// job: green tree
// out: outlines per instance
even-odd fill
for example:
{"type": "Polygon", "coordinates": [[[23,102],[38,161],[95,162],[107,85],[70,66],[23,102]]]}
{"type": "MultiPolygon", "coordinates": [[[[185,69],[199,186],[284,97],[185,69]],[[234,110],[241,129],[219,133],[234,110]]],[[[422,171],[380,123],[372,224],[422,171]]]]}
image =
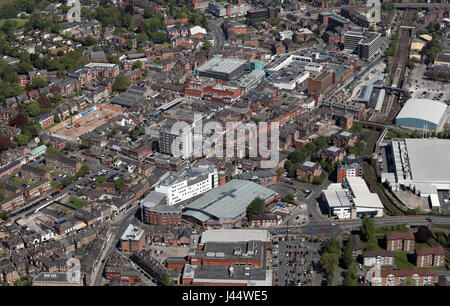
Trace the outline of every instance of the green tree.
{"type": "Polygon", "coordinates": [[[123,178],[120,177],[114,180],[115,190],[119,190],[125,186],[125,182],[123,178]]]}
{"type": "Polygon", "coordinates": [[[293,193],[291,193],[287,195],[282,198],[281,201],[288,203],[295,204],[295,197],[293,193]]]}
{"type": "Polygon", "coordinates": [[[31,84],[31,88],[34,89],[38,89],[43,88],[48,86],[48,82],[44,79],[41,77],[34,77],[32,80],[31,84]]]}
{"type": "Polygon", "coordinates": [[[160,278],[160,283],[164,286],[173,286],[173,282],[170,280],[170,276],[166,273],[163,273],[160,278]]]}
{"type": "Polygon", "coordinates": [[[41,114],[41,110],[42,110],[38,102],[36,101],[31,101],[26,108],[26,110],[29,116],[31,117],[35,117],[41,114]]]}
{"type": "Polygon", "coordinates": [[[247,210],[247,214],[248,216],[257,215],[263,213],[265,210],[265,201],[262,199],[258,197],[257,197],[248,205],[247,210]]]}
{"type": "Polygon", "coordinates": [[[210,41],[206,41],[203,45],[203,49],[209,49],[213,46],[212,45],[210,41]]]}
{"type": "Polygon", "coordinates": [[[49,146],[47,149],[47,152],[55,154],[59,154],[60,153],[58,149],[57,148],[53,146],[49,146]]]}
{"type": "Polygon", "coordinates": [[[91,138],[89,137],[85,137],[81,139],[81,141],[80,148],[82,149],[86,149],[90,148],[93,144],[93,142],[91,138]]]}
{"type": "Polygon", "coordinates": [[[364,241],[368,241],[372,239],[373,239],[376,229],[375,224],[375,220],[372,218],[365,218],[364,220],[363,218],[362,224],[360,228],[361,235],[364,241]]]}
{"type": "Polygon", "coordinates": [[[140,60],[136,60],[138,61],[134,62],[133,67],[133,69],[141,69],[142,67],[142,62],[140,60]]]}
{"type": "Polygon", "coordinates": [[[357,286],[357,281],[356,277],[355,277],[349,273],[347,273],[343,281],[343,286],[357,286]]]}
{"type": "Polygon", "coordinates": [[[126,90],[130,85],[130,83],[123,73],[119,73],[113,83],[112,89],[115,91],[121,92],[126,91],[126,90]]]}
{"type": "Polygon", "coordinates": [[[339,257],[337,254],[333,253],[332,253],[327,252],[323,253],[320,259],[320,263],[325,271],[329,274],[333,274],[336,266],[338,263],[339,257]]]}
{"type": "Polygon", "coordinates": [[[80,177],[84,176],[88,174],[89,174],[90,170],[90,169],[87,165],[83,165],[80,169],[76,174],[77,179],[79,177],[80,177]]]}
{"type": "Polygon", "coordinates": [[[324,248],[325,248],[325,252],[333,253],[337,255],[338,259],[340,257],[341,253],[341,244],[339,239],[335,237],[331,237],[326,244],[324,248]]]}
{"type": "Polygon", "coordinates": [[[346,244],[343,250],[342,257],[342,261],[343,263],[345,268],[348,269],[354,261],[353,254],[353,250],[352,245],[350,239],[346,244]]]}
{"type": "Polygon", "coordinates": [[[107,182],[107,178],[104,176],[97,176],[94,181],[95,188],[96,187],[100,184],[104,182],[107,182]]]}
{"type": "Polygon", "coordinates": [[[286,171],[284,168],[280,168],[278,169],[277,170],[277,174],[278,176],[282,176],[286,171]]]}

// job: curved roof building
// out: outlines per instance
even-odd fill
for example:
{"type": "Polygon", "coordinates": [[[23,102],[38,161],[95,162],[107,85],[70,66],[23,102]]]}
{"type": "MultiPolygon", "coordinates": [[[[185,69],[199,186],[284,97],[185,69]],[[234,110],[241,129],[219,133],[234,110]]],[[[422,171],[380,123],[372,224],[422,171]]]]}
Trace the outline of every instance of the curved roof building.
{"type": "Polygon", "coordinates": [[[397,126],[401,126],[413,128],[419,128],[421,129],[426,127],[429,130],[439,130],[442,122],[445,117],[447,105],[441,102],[429,99],[409,99],[399,113],[396,118],[395,122],[397,126]]]}

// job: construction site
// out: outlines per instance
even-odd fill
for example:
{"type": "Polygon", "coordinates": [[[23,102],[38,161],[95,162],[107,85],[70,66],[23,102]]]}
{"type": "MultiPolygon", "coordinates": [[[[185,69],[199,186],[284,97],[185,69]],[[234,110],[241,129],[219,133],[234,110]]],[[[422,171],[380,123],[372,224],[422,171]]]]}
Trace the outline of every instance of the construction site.
{"type": "Polygon", "coordinates": [[[119,115],[125,110],[122,108],[109,105],[102,105],[99,107],[95,106],[84,112],[71,117],[71,118],[65,120],[51,129],[51,132],[54,136],[74,141],[78,141],[79,137],[89,132],[106,123],[110,119],[119,115]]]}

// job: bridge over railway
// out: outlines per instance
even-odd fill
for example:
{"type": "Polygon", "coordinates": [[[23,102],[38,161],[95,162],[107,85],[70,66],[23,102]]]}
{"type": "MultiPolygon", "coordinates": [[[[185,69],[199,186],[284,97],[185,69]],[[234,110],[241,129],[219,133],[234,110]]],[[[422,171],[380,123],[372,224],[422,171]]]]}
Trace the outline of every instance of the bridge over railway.
{"type": "Polygon", "coordinates": [[[384,89],[388,91],[389,92],[395,91],[400,92],[408,92],[408,90],[404,88],[393,87],[385,85],[374,84],[374,88],[384,89]]]}
{"type": "Polygon", "coordinates": [[[411,132],[411,131],[397,126],[383,123],[368,121],[358,120],[354,120],[355,125],[356,124],[360,124],[365,128],[370,128],[375,129],[381,131],[384,129],[392,129],[399,130],[405,132],[411,132]]]}

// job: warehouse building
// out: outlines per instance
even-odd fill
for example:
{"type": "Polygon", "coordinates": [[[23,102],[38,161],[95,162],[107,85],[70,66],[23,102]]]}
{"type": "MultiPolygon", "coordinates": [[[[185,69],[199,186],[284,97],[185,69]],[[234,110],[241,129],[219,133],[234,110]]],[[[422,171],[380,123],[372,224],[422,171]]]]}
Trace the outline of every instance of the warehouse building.
{"type": "Polygon", "coordinates": [[[279,194],[271,190],[250,181],[240,180],[233,179],[229,182],[219,187],[209,191],[199,198],[188,205],[183,209],[183,219],[206,226],[212,226],[231,227],[246,217],[246,210],[248,206],[254,199],[258,197],[264,200],[267,205],[275,201],[279,198],[279,194]]]}
{"type": "Polygon", "coordinates": [[[342,184],[331,184],[328,189],[322,191],[322,200],[328,210],[330,216],[334,216],[340,219],[350,219],[361,218],[366,215],[369,217],[383,217],[383,205],[376,193],[371,193],[362,177],[346,177],[342,180],[342,184]]]}
{"type": "Polygon", "coordinates": [[[438,132],[445,126],[445,119],[447,115],[447,105],[441,102],[429,99],[409,99],[396,117],[395,122],[397,126],[409,128],[430,130],[438,132]]]}
{"type": "Polygon", "coordinates": [[[439,208],[438,190],[444,190],[448,191],[450,188],[450,163],[448,163],[448,158],[450,150],[450,140],[444,139],[394,139],[389,142],[388,147],[388,151],[393,161],[393,172],[382,173],[382,182],[386,182],[393,190],[406,189],[413,191],[417,195],[423,198],[429,198],[431,208],[439,208]]]}

